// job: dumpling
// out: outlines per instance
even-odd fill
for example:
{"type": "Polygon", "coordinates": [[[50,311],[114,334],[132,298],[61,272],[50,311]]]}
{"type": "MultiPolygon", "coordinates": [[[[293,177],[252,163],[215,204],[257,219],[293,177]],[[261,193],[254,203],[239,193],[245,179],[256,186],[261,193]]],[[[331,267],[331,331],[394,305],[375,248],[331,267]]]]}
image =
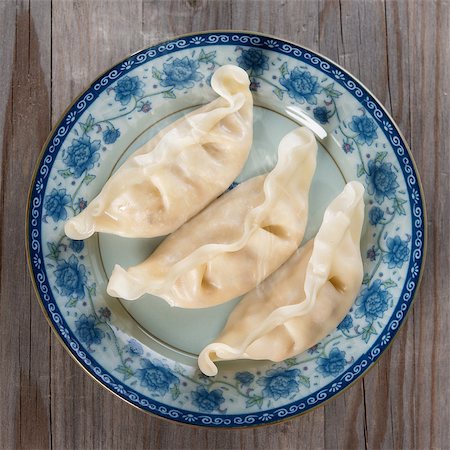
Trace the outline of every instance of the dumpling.
{"type": "Polygon", "coordinates": [[[91,201],[87,208],[66,223],[65,234],[73,239],[86,239],[97,231],[110,233],[126,237],[155,237],[173,232],[223,192],[239,174],[248,156],[253,136],[253,101],[246,72],[237,66],[225,65],[216,71],[211,80],[211,86],[220,97],[208,104],[188,114],[164,129],[126,160],[121,168],[107,181],[99,195],[91,201]]]}
{"type": "Polygon", "coordinates": [[[199,367],[204,374],[212,376],[217,374],[217,368],[213,361],[247,359],[280,361],[301,353],[317,343],[334,329],[343,319],[355,300],[361,286],[363,275],[363,268],[360,250],[360,239],[364,216],[363,187],[359,182],[349,182],[339,196],[334,199],[325,211],[323,222],[315,238],[298,250],[281,268],[254,290],[248,293],[236,307],[230,315],[226,325],[217,340],[203,349],[198,358],[199,367]]]}
{"type": "Polygon", "coordinates": [[[268,174],[249,179],[225,194],[167,238],[146,261],[125,271],[121,266],[115,266],[107,288],[110,295],[133,300],[146,293],[156,295],[166,300],[170,305],[185,308],[204,308],[223,303],[252,289],[281,265],[297,248],[303,237],[307,219],[309,189],[316,165],[317,144],[313,133],[306,128],[298,128],[284,137],[279,144],[278,161],[274,169],[268,174]]]}

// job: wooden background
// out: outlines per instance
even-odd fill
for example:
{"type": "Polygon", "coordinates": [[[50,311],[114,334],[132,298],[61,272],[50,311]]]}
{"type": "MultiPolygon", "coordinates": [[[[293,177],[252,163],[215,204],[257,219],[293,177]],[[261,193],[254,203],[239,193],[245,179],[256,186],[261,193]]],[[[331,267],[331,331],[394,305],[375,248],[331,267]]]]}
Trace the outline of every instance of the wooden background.
{"type": "Polygon", "coordinates": [[[0,448],[108,449],[280,449],[317,448],[344,449],[359,448],[450,449],[450,222],[449,218],[450,202],[450,5],[449,1],[253,0],[16,0],[0,0],[0,227],[1,291],[0,314],[0,448]],[[130,53],[174,35],[199,30],[232,28],[265,32],[300,43],[337,61],[366,84],[391,112],[409,142],[422,177],[428,206],[428,251],[427,266],[412,314],[392,346],[372,371],[341,396],[301,418],[264,428],[231,431],[197,429],[173,424],[137,411],[103,389],[76,365],[53,336],[36,301],[25,262],[24,223],[27,190],[38,153],[51,128],[70,101],[101,72],[130,53]]]}

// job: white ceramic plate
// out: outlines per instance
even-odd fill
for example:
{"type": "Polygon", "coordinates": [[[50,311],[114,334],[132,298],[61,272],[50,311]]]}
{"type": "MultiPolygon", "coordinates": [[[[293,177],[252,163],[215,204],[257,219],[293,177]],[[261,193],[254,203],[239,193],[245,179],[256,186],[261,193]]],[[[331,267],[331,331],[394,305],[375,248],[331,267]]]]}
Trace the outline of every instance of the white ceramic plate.
{"type": "Polygon", "coordinates": [[[72,105],[54,129],[41,154],[31,188],[27,219],[29,264],[43,310],[68,351],[99,382],[125,400],[142,409],[176,421],[198,425],[234,427],[269,423],[302,413],[336,395],[365,372],[375,362],[397,332],[411,304],[422,269],[425,240],[423,196],[414,162],[397,127],[377,100],[352,76],[325,58],[299,46],[269,36],[229,31],[185,36],[148,48],[124,60],[96,80],[72,105]],[[162,239],[126,239],[102,233],[84,241],[72,241],[63,234],[64,220],[80,211],[100,190],[110,175],[130,154],[176,118],[214,98],[209,83],[215,68],[228,63],[240,65],[249,73],[254,99],[254,142],[248,162],[236,182],[270,170],[276,162],[276,150],[281,137],[296,127],[305,114],[326,131],[326,137],[320,140],[317,169],[311,189],[309,218],[305,241],[315,235],[326,207],[349,180],[358,180],[366,186],[366,218],[361,246],[365,274],[362,288],[351,311],[335,331],[313,349],[280,363],[246,361],[221,363],[217,377],[204,377],[197,368],[195,355],[219,333],[238,298],[218,307],[199,310],[172,309],[161,299],[149,296],[132,303],[107,296],[105,287],[115,262],[126,267],[144,260],[162,239]]]}

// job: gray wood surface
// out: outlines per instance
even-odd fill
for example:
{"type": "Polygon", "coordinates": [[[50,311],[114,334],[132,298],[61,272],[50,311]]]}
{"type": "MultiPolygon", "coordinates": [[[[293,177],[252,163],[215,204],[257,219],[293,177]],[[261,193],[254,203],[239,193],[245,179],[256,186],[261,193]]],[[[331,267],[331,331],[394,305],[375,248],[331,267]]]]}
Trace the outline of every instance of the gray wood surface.
{"type": "Polygon", "coordinates": [[[319,0],[77,0],[0,0],[0,266],[0,448],[109,449],[320,449],[403,449],[450,449],[450,214],[450,5],[449,1],[415,0],[319,0]],[[413,310],[399,336],[374,369],[342,395],[303,417],[264,428],[231,431],[190,428],[164,421],[135,410],[100,387],[73,362],[50,331],[33,293],[25,261],[24,220],[28,185],[39,150],[51,128],[70,101],[100,73],[131,52],[173,35],[200,30],[233,28],[267,32],[299,43],[327,55],[355,74],[388,107],[409,142],[422,177],[428,208],[428,249],[427,266],[413,310]]]}

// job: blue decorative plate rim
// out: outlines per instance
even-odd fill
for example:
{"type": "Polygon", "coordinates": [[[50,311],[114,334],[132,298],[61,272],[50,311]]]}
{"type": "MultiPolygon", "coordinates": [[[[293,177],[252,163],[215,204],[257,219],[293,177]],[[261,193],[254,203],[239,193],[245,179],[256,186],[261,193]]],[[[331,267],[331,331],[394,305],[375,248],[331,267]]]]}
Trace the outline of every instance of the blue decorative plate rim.
{"type": "Polygon", "coordinates": [[[98,382],[113,393],[137,408],[177,422],[212,427],[239,427],[272,423],[302,414],[332,398],[348,387],[369,369],[393,340],[409,311],[421,278],[425,261],[426,237],[425,221],[426,215],[423,191],[413,157],[405,140],[393,120],[369,90],[342,68],[325,57],[303,47],[269,35],[243,31],[214,31],[195,33],[181,36],[142,50],[117,64],[94,81],[76,100],[63,115],[52,131],[40,154],[30,188],[26,217],[26,245],[28,265],[39,302],[52,329],[75,360],[98,382]],[[334,76],[335,81],[342,86],[358,100],[364,103],[368,111],[377,122],[393,148],[408,186],[408,196],[411,204],[412,240],[411,257],[405,282],[399,300],[387,325],[369,350],[353,363],[349,369],[324,387],[301,400],[279,407],[257,413],[239,414],[219,414],[197,413],[165,405],[128,387],[101,366],[84,348],[69,328],[61,314],[52,293],[44,264],[39,269],[31,262],[44,259],[40,240],[43,197],[54,160],[60,149],[64,138],[76,123],[76,118],[111,84],[133,68],[164,55],[183,49],[232,44],[237,44],[266,49],[293,57],[302,62],[310,64],[325,74],[334,76]]]}

